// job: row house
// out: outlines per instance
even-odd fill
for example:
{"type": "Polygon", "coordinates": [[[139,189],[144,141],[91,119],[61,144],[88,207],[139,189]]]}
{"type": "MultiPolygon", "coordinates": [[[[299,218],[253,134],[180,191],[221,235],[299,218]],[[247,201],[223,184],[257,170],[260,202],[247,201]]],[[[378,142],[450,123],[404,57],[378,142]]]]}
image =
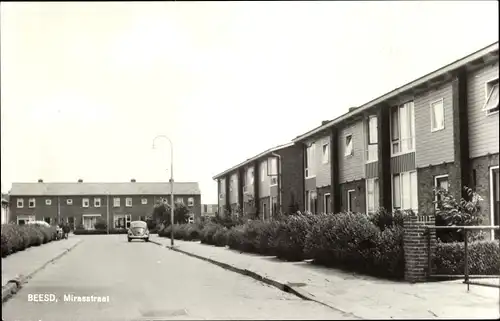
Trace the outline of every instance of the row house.
{"type": "MultiPolygon", "coordinates": [[[[136,182],[133,178],[130,182],[120,183],[85,183],[81,180],[74,183],[44,183],[42,179],[35,183],[13,183],[10,193],[10,209],[11,219],[22,225],[28,221],[45,221],[52,225],[62,222],[67,223],[73,228],[81,226],[86,229],[94,229],[96,221],[100,218],[104,219],[110,228],[128,228],[131,221],[144,220],[151,215],[155,205],[161,202],[170,202],[171,183],[158,183],[136,182]]],[[[189,209],[190,213],[198,219],[201,215],[201,194],[198,183],[188,182],[174,182],[174,202],[185,204],[189,209]]]]}
{"type": "Polygon", "coordinates": [[[220,214],[241,212],[245,214],[253,214],[257,217],[266,220],[280,212],[287,211],[293,207],[301,208],[302,204],[303,185],[300,174],[303,166],[302,148],[292,143],[269,149],[213,177],[217,181],[218,191],[218,205],[220,214]]]}
{"type": "MultiPolygon", "coordinates": [[[[316,213],[322,212],[335,213],[342,211],[365,212],[372,213],[382,207],[389,210],[412,210],[418,213],[430,213],[435,211],[435,187],[447,189],[459,199],[463,194],[463,187],[468,186],[475,190],[484,199],[480,209],[485,218],[484,224],[500,225],[499,205],[499,79],[498,41],[358,107],[351,107],[347,113],[331,121],[323,121],[320,126],[293,139],[292,143],[283,148],[288,153],[282,160],[294,163],[290,170],[284,167],[280,173],[283,184],[280,193],[293,196],[300,209],[316,213]]],[[[246,192],[260,195],[257,212],[266,213],[276,194],[266,181],[274,177],[266,177],[261,181],[261,162],[270,156],[268,151],[214,177],[218,180],[219,210],[244,203],[246,192]],[[268,194],[271,200],[268,204],[266,200],[268,194]]]]}
{"type": "Polygon", "coordinates": [[[305,209],[314,212],[337,212],[341,211],[374,212],[380,207],[393,210],[399,209],[427,213],[434,211],[434,187],[446,188],[457,197],[462,197],[463,186],[468,186],[476,190],[484,199],[481,210],[486,218],[486,224],[499,225],[499,143],[498,82],[499,64],[498,42],[394,90],[361,106],[350,108],[349,112],[294,139],[293,143],[301,145],[304,150],[304,191],[305,209]]]}

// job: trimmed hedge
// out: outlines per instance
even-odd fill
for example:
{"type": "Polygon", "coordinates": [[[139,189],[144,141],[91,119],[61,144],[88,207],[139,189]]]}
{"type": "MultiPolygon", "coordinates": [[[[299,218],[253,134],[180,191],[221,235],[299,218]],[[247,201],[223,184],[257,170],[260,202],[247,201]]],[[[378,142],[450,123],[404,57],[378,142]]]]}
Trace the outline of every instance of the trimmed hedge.
{"type": "MultiPolygon", "coordinates": [[[[493,241],[482,241],[472,242],[468,244],[469,266],[469,274],[474,275],[500,275],[500,251],[499,240],[493,241]]],[[[450,243],[438,242],[435,254],[433,260],[436,274],[462,275],[465,271],[464,242],[456,242],[450,243]]]]}
{"type": "Polygon", "coordinates": [[[4,257],[33,246],[39,246],[57,239],[57,227],[47,227],[35,225],[30,225],[4,224],[1,228],[1,255],[4,257]]]}
{"type": "MultiPolygon", "coordinates": [[[[107,230],[100,229],[90,230],[80,229],[76,229],[74,232],[75,235],[103,235],[108,234],[107,230]]],[[[109,234],[115,234],[113,235],[120,234],[127,234],[127,230],[125,229],[110,229],[109,234]]]]}

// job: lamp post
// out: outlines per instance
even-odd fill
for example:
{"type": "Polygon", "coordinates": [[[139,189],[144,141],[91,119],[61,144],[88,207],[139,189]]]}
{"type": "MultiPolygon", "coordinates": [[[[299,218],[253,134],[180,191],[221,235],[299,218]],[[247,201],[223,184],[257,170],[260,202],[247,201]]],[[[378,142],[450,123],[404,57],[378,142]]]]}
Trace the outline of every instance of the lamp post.
{"type": "Polygon", "coordinates": [[[170,145],[171,167],[170,173],[171,193],[171,207],[170,205],[171,211],[171,246],[174,246],[174,188],[173,167],[173,144],[171,140],[167,136],[163,135],[159,135],[154,138],[153,143],[153,150],[155,147],[155,143],[157,138],[163,138],[169,141],[170,145]]]}

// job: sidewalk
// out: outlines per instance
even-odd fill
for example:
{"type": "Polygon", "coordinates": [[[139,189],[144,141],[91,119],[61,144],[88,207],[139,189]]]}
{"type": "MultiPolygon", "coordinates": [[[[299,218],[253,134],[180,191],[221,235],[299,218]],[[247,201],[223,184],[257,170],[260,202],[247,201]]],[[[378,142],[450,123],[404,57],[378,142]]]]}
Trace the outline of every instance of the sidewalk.
{"type": "MultiPolygon", "coordinates": [[[[245,269],[280,283],[289,285],[294,289],[304,292],[315,300],[331,307],[364,319],[410,318],[443,318],[470,319],[498,318],[500,314],[499,302],[500,292],[499,288],[493,288],[471,285],[469,294],[461,281],[439,282],[412,284],[401,282],[394,282],[356,274],[344,272],[336,269],[316,266],[306,262],[285,262],[272,257],[268,257],[234,251],[227,248],[221,248],[202,244],[198,242],[188,242],[175,240],[175,249],[227,264],[240,270],[245,269]]],[[[169,247],[171,241],[167,238],[162,238],[155,235],[151,240],[169,247]]]]}
{"type": "Polygon", "coordinates": [[[22,276],[27,277],[35,273],[42,268],[48,263],[61,256],[79,243],[81,239],[71,235],[67,240],[54,241],[37,247],[31,247],[25,250],[10,255],[5,258],[2,258],[2,289],[11,280],[15,279],[22,276]]]}

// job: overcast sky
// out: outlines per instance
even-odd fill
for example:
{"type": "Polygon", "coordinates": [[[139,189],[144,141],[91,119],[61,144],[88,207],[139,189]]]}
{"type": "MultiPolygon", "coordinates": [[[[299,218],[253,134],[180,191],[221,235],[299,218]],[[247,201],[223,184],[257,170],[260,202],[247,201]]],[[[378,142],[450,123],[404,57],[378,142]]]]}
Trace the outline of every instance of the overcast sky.
{"type": "Polygon", "coordinates": [[[2,192],[9,191],[12,182],[35,182],[42,177],[46,182],[83,180],[88,181],[167,181],[169,177],[169,146],[167,141],[158,141],[158,149],[152,150],[153,137],[162,133],[174,141],[174,177],[176,181],[196,181],[200,183],[203,203],[217,203],[217,191],[213,176],[266,149],[286,142],[330,119],[420,76],[498,40],[498,1],[362,2],[267,2],[105,3],[1,3],[1,166],[2,192]]]}

